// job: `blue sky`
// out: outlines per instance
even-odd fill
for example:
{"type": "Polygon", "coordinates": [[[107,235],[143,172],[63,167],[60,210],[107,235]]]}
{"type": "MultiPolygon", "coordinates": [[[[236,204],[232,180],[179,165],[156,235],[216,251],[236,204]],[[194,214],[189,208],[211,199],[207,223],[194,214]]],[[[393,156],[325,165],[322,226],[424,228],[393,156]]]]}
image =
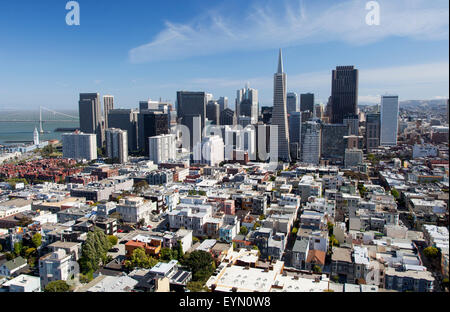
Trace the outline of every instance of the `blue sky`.
{"type": "Polygon", "coordinates": [[[41,105],[55,109],[76,109],[79,92],[97,92],[115,95],[117,107],[137,107],[138,100],[155,99],[175,100],[177,90],[200,90],[213,93],[215,97],[228,96],[233,106],[236,90],[245,86],[246,81],[259,90],[261,106],[272,105],[273,87],[273,74],[276,70],[278,48],[283,48],[285,70],[288,76],[288,90],[299,93],[312,92],[316,94],[316,100],[325,103],[331,91],[331,70],[337,65],[354,65],[360,70],[359,103],[378,103],[380,94],[397,93],[401,100],[447,98],[449,94],[449,8],[447,0],[380,0],[380,26],[368,26],[365,22],[367,1],[351,0],[305,0],[301,1],[259,0],[250,1],[226,0],[153,1],[147,0],[79,0],[81,11],[80,26],[66,26],[66,0],[52,0],[38,1],[24,0],[20,1],[2,1],[0,5],[0,109],[37,108],[41,105]]]}

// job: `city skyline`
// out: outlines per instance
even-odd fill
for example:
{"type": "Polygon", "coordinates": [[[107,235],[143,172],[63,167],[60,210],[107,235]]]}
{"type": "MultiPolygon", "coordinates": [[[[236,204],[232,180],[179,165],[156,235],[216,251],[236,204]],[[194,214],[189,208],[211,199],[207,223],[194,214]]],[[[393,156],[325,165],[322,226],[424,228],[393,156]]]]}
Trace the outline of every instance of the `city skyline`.
{"type": "Polygon", "coordinates": [[[289,75],[287,92],[314,93],[317,101],[325,104],[331,93],[330,71],[337,66],[353,65],[360,70],[359,103],[379,103],[381,94],[390,93],[399,94],[400,100],[428,100],[448,97],[448,2],[436,1],[431,4],[424,1],[391,3],[379,0],[382,16],[380,26],[365,26],[365,1],[346,1],[338,5],[326,0],[319,4],[308,1],[286,1],[282,3],[271,1],[247,3],[233,18],[225,13],[239,5],[234,1],[220,4],[195,1],[189,4],[160,4],[152,6],[143,2],[129,8],[101,1],[94,3],[79,1],[81,9],[81,26],[66,26],[64,19],[65,15],[64,4],[50,1],[44,4],[30,3],[26,6],[8,2],[2,10],[0,26],[8,25],[9,33],[1,35],[3,46],[0,52],[0,64],[5,72],[0,79],[0,107],[10,109],[28,103],[30,108],[36,109],[40,105],[56,108],[69,109],[74,107],[78,93],[89,91],[115,95],[115,107],[129,108],[136,107],[138,101],[149,98],[175,101],[177,90],[205,91],[217,97],[225,96],[234,101],[236,91],[248,82],[250,87],[259,90],[260,106],[272,106],[272,84],[273,58],[278,49],[283,48],[289,75]],[[288,33],[294,29],[301,30],[283,40],[271,35],[273,31],[288,33]],[[188,45],[201,44],[210,39],[209,47],[198,51],[188,45]],[[39,6],[45,17],[42,21],[31,13],[39,6]],[[401,13],[403,19],[412,21],[401,26],[394,22],[401,13]],[[353,13],[348,25],[341,26],[338,21],[353,13]],[[144,12],[148,14],[151,22],[137,21],[144,12]],[[93,18],[100,12],[104,13],[100,23],[93,18]],[[247,38],[250,47],[241,46],[242,38],[247,38]],[[253,18],[261,21],[253,26],[248,24],[253,18]],[[235,24],[247,30],[238,34],[235,24]],[[30,92],[19,92],[26,85],[30,92]],[[308,26],[307,22],[317,20],[314,25],[308,26]],[[217,40],[225,42],[218,46],[214,44],[217,40]],[[326,21],[325,25],[318,25],[318,21],[326,21]],[[262,40],[262,34],[267,34],[267,39],[262,40]],[[105,49],[108,44],[115,49],[105,49]],[[118,12],[124,15],[116,19],[118,12]],[[178,48],[169,48],[176,43],[178,48]],[[330,32],[332,25],[337,28],[330,32]]]}

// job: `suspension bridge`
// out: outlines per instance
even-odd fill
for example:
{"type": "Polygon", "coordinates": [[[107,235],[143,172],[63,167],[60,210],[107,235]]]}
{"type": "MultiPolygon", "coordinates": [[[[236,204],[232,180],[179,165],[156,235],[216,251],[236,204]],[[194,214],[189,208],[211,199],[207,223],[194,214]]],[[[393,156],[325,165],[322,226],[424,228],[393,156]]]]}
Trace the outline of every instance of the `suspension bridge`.
{"type": "Polygon", "coordinates": [[[40,106],[39,113],[39,120],[33,119],[13,119],[15,118],[4,119],[0,120],[0,123],[39,123],[39,131],[40,133],[44,133],[43,127],[43,123],[62,122],[74,122],[79,121],[79,117],[52,110],[52,109],[47,108],[42,106],[40,106]],[[44,111],[54,114],[50,116],[45,117],[48,119],[43,119],[42,114],[43,110],[44,111]],[[59,116],[67,118],[69,119],[65,119],[57,118],[51,119],[51,117],[55,117],[59,116]]]}

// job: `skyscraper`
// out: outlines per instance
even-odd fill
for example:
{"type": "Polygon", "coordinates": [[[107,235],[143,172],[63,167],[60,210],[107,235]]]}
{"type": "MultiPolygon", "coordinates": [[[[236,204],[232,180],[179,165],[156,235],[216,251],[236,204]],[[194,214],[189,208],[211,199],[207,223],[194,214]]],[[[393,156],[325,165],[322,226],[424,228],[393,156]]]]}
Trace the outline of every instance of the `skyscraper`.
{"type": "Polygon", "coordinates": [[[314,94],[310,93],[305,93],[307,94],[301,94],[300,97],[300,111],[302,112],[306,111],[310,111],[312,114],[314,110],[314,94]]]}
{"type": "Polygon", "coordinates": [[[133,109],[111,109],[108,114],[108,124],[110,128],[114,128],[121,129],[127,131],[127,135],[128,149],[130,151],[138,151],[138,141],[137,143],[138,135],[138,111],[133,109]]]}
{"type": "Polygon", "coordinates": [[[106,130],[109,126],[108,121],[108,114],[113,108],[114,110],[114,96],[110,95],[105,95],[103,96],[104,108],[104,126],[106,130]]]}
{"type": "Polygon", "coordinates": [[[228,108],[227,108],[222,111],[221,110],[220,119],[220,125],[232,125],[232,126],[236,125],[237,121],[236,115],[235,115],[234,111],[228,108]]]}
{"type": "Polygon", "coordinates": [[[220,107],[220,111],[221,113],[224,109],[228,108],[228,97],[220,97],[218,100],[218,102],[220,107]]]}
{"type": "Polygon", "coordinates": [[[293,112],[298,112],[299,110],[299,99],[297,93],[293,92],[289,92],[288,94],[287,92],[287,110],[288,114],[291,114],[293,112]]]}
{"type": "Polygon", "coordinates": [[[375,113],[373,114],[367,114],[366,117],[366,149],[368,153],[372,151],[374,149],[379,147],[380,143],[380,115],[379,113],[375,113]]]}
{"type": "Polygon", "coordinates": [[[127,131],[119,129],[114,128],[110,128],[105,131],[106,133],[106,149],[108,158],[114,160],[114,161],[122,164],[128,162],[128,141],[127,143],[128,138],[127,131]]]}
{"type": "Polygon", "coordinates": [[[355,66],[337,66],[335,70],[332,71],[332,80],[331,103],[332,108],[331,111],[331,123],[336,124],[342,124],[345,116],[357,114],[358,92],[358,70],[353,67],[355,66]]]}
{"type": "Polygon", "coordinates": [[[318,122],[314,121],[310,121],[302,123],[301,138],[301,160],[305,163],[318,165],[320,161],[321,153],[321,126],[318,122]]]}
{"type": "Polygon", "coordinates": [[[289,133],[287,113],[286,96],[286,81],[287,77],[283,69],[282,53],[281,48],[279,52],[278,68],[277,72],[274,76],[274,99],[273,108],[272,125],[276,125],[278,128],[278,158],[283,161],[290,162],[290,154],[289,133]]]}
{"type": "MultiPolygon", "coordinates": [[[[184,124],[183,119],[185,116],[192,115],[201,115],[201,131],[205,127],[206,113],[207,97],[207,93],[203,92],[177,91],[177,109],[178,119],[181,119],[181,123],[184,124]]],[[[192,128],[191,131],[192,136],[192,128]]]]}
{"type": "Polygon", "coordinates": [[[329,160],[333,163],[338,162],[343,162],[345,154],[345,150],[344,137],[349,135],[349,129],[348,125],[342,124],[323,124],[321,131],[321,158],[324,159],[329,160]]]}
{"type": "Polygon", "coordinates": [[[142,133],[144,142],[140,149],[144,148],[145,155],[149,155],[149,142],[148,138],[151,137],[169,133],[168,120],[168,115],[161,112],[147,112],[142,116],[143,126],[142,133]]]}
{"type": "Polygon", "coordinates": [[[381,146],[393,146],[397,145],[398,124],[399,112],[399,107],[398,96],[390,95],[382,96],[381,103],[380,142],[381,146]]]}
{"type": "Polygon", "coordinates": [[[257,123],[258,119],[258,90],[250,88],[249,89],[248,84],[246,87],[237,91],[236,106],[236,113],[238,120],[240,116],[246,116],[251,118],[252,125],[253,124],[257,123]]]}
{"type": "Polygon", "coordinates": [[[300,153],[299,155],[301,144],[300,146],[301,138],[302,112],[291,112],[289,118],[289,125],[290,145],[291,143],[290,151],[292,159],[296,160],[300,158],[300,153]]]}
{"type": "Polygon", "coordinates": [[[102,126],[102,122],[100,98],[100,93],[81,93],[79,103],[79,112],[80,128],[81,132],[89,134],[97,134],[97,147],[102,147],[104,140],[104,130],[102,126]]]}
{"type": "Polygon", "coordinates": [[[217,101],[211,101],[207,103],[206,109],[207,119],[211,121],[213,125],[219,125],[220,123],[220,107],[217,101]]]}

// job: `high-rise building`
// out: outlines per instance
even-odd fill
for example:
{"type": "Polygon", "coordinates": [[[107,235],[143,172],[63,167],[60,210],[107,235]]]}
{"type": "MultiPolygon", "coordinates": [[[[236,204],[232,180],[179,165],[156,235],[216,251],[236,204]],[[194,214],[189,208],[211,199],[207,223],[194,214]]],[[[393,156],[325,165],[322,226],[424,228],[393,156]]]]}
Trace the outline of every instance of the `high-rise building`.
{"type": "Polygon", "coordinates": [[[372,114],[367,114],[366,117],[366,131],[365,135],[366,141],[366,149],[368,153],[377,148],[380,146],[380,115],[379,113],[376,113],[372,114]]]}
{"type": "Polygon", "coordinates": [[[226,126],[224,130],[223,136],[225,145],[225,160],[232,160],[234,156],[233,152],[236,151],[243,152],[247,152],[250,159],[255,160],[256,158],[256,132],[254,127],[250,126],[246,127],[243,129],[226,126]]]}
{"type": "Polygon", "coordinates": [[[204,137],[201,142],[197,143],[194,148],[194,163],[198,163],[207,164],[211,166],[216,166],[220,164],[220,163],[224,161],[224,143],[222,138],[218,135],[214,135],[212,136],[204,137]]]}
{"type": "Polygon", "coordinates": [[[319,165],[321,154],[321,126],[319,122],[314,121],[302,122],[301,137],[301,161],[304,163],[319,165]]]}
{"type": "Polygon", "coordinates": [[[334,162],[338,162],[342,163],[345,155],[345,151],[344,136],[347,136],[349,132],[347,125],[341,124],[323,124],[321,132],[321,158],[324,159],[329,160],[334,163],[334,162]]]}
{"type": "Polygon", "coordinates": [[[258,90],[250,88],[247,85],[246,87],[237,91],[236,106],[236,113],[238,120],[240,116],[246,116],[251,118],[252,124],[256,124],[258,120],[258,90]]]}
{"type": "Polygon", "coordinates": [[[291,92],[287,93],[287,110],[288,114],[290,114],[294,112],[298,112],[300,108],[299,105],[299,101],[298,94],[294,92],[291,92]]]}
{"type": "Polygon", "coordinates": [[[219,125],[220,123],[220,107],[218,102],[216,101],[211,101],[207,104],[206,109],[207,119],[211,121],[213,125],[219,125]]]}
{"type": "Polygon", "coordinates": [[[110,128],[105,131],[106,133],[106,149],[108,158],[114,161],[122,164],[128,162],[128,138],[127,131],[119,129],[114,128],[110,128]]]}
{"type": "Polygon", "coordinates": [[[201,115],[201,131],[205,127],[206,117],[207,93],[203,92],[177,91],[177,110],[178,118],[182,124],[187,124],[182,120],[186,116],[201,115]]]}
{"type": "Polygon", "coordinates": [[[283,161],[290,162],[290,154],[289,133],[287,113],[286,98],[286,82],[287,78],[283,69],[282,52],[280,48],[279,55],[278,64],[278,68],[277,72],[274,76],[274,99],[273,108],[272,125],[276,125],[278,128],[278,158],[283,161]]]}
{"type": "Polygon", "coordinates": [[[79,103],[79,109],[80,131],[84,133],[91,134],[96,134],[97,138],[97,147],[103,147],[104,139],[104,129],[102,125],[102,121],[100,97],[100,93],[81,93],[79,103]]]}
{"type": "Polygon", "coordinates": [[[331,123],[336,124],[343,124],[344,117],[357,114],[358,92],[358,70],[353,67],[355,66],[337,66],[335,70],[332,71],[332,80],[331,103],[332,108],[331,111],[331,123]]]}
{"type": "Polygon", "coordinates": [[[104,95],[103,97],[104,109],[103,107],[104,115],[104,125],[105,129],[109,128],[108,121],[108,114],[113,108],[114,110],[114,96],[110,95],[104,95]]]}
{"type": "Polygon", "coordinates": [[[272,121],[273,107],[263,107],[261,108],[262,122],[265,124],[271,124],[272,121]]]}
{"type": "Polygon", "coordinates": [[[220,125],[231,125],[233,126],[237,124],[237,121],[236,116],[234,111],[228,108],[227,108],[222,111],[221,110],[220,119],[220,125]]]}
{"type": "Polygon", "coordinates": [[[289,118],[289,130],[291,149],[290,147],[291,158],[296,160],[300,159],[300,149],[301,137],[302,113],[300,112],[291,112],[289,118]]]}
{"type": "Polygon", "coordinates": [[[315,118],[319,118],[321,121],[324,116],[324,108],[322,104],[320,102],[319,104],[315,104],[314,107],[314,114],[315,118]]]}
{"type": "Polygon", "coordinates": [[[149,138],[149,159],[153,161],[155,164],[159,164],[165,162],[176,159],[176,139],[175,134],[167,134],[165,135],[154,136],[149,138]]]}
{"type": "Polygon", "coordinates": [[[155,112],[148,111],[139,114],[142,115],[142,138],[144,142],[142,147],[139,148],[144,150],[145,155],[149,154],[148,138],[151,137],[169,133],[168,120],[168,115],[161,112],[155,112]]]}
{"type": "Polygon", "coordinates": [[[397,145],[398,124],[399,112],[399,105],[398,96],[392,96],[386,95],[381,97],[381,105],[380,138],[380,145],[385,146],[393,146],[397,145]]]}
{"type": "Polygon", "coordinates": [[[314,94],[310,93],[305,93],[307,94],[301,94],[300,97],[300,111],[302,112],[306,111],[310,111],[312,114],[314,110],[314,94]]]}
{"type": "Polygon", "coordinates": [[[358,136],[359,134],[359,116],[357,115],[349,115],[345,117],[344,116],[343,123],[344,125],[348,126],[349,133],[347,134],[350,135],[354,135],[358,136]]]}
{"type": "Polygon", "coordinates": [[[63,155],[64,159],[65,158],[80,160],[87,160],[89,161],[97,159],[97,152],[96,135],[79,132],[74,132],[76,133],[64,134],[62,135],[63,155]]]}
{"type": "Polygon", "coordinates": [[[228,97],[220,97],[218,100],[218,102],[220,107],[220,111],[221,113],[224,109],[228,108],[228,97]]]}
{"type": "Polygon", "coordinates": [[[128,151],[138,151],[138,120],[139,112],[134,109],[111,109],[108,114],[108,123],[109,127],[114,128],[125,130],[127,133],[128,151]]]}

